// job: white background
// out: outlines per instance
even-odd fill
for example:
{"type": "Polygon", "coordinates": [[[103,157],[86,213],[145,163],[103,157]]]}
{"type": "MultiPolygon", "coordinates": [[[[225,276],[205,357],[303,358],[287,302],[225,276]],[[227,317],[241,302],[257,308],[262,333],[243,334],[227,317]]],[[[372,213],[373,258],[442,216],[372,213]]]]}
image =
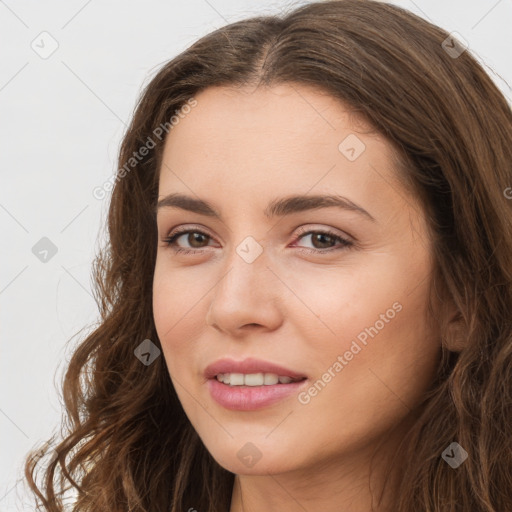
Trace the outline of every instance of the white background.
{"type": "MultiPolygon", "coordinates": [[[[0,512],[31,510],[21,485],[14,485],[21,476],[22,457],[39,440],[47,439],[59,426],[61,414],[58,387],[73,345],[87,333],[97,318],[97,309],[91,293],[90,267],[101,238],[100,228],[104,223],[108,201],[95,199],[91,191],[105,182],[115,170],[118,147],[140,91],[157,69],[201,36],[232,21],[262,13],[273,13],[309,2],[238,0],[147,1],[75,0],[66,2],[0,1],[0,121],[0,156],[1,160],[0,217],[2,240],[0,275],[0,316],[1,338],[0,369],[0,512]],[[59,250],[44,264],[32,253],[32,248],[42,237],[48,237],[59,250]],[[45,60],[30,47],[39,42],[45,30],[58,42],[58,49],[45,60]]],[[[459,32],[505,95],[512,99],[512,66],[512,2],[508,0],[441,0],[392,1],[450,31],[459,32]]]]}

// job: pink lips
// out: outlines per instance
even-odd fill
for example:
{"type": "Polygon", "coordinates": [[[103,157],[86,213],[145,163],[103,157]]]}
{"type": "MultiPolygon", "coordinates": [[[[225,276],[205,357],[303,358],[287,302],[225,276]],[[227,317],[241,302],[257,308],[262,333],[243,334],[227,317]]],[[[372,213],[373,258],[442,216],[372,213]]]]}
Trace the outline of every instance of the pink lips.
{"type": "Polygon", "coordinates": [[[207,379],[213,378],[217,375],[223,373],[242,373],[246,374],[257,373],[273,373],[282,376],[287,376],[293,378],[304,378],[307,376],[273,363],[252,358],[249,358],[242,361],[236,361],[232,359],[221,359],[208,366],[205,370],[204,374],[207,379]]]}
{"type": "Polygon", "coordinates": [[[207,385],[212,398],[220,405],[230,410],[249,411],[267,407],[299,391],[307,382],[306,376],[294,371],[272,363],[251,358],[239,362],[229,359],[224,359],[217,361],[206,368],[204,375],[208,379],[207,385]],[[232,386],[220,383],[215,376],[222,373],[241,373],[245,374],[256,373],[272,373],[293,378],[304,378],[300,381],[282,384],[255,386],[232,386]]]}

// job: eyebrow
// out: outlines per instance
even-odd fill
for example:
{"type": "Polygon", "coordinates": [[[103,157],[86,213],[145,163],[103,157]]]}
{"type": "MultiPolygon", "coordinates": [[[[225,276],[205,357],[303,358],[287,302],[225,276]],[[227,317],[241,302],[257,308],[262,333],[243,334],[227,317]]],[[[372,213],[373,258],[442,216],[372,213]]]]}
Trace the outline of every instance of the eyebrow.
{"type": "MultiPolygon", "coordinates": [[[[300,212],[323,208],[334,207],[349,211],[357,212],[373,222],[377,222],[373,216],[364,209],[347,198],[339,195],[294,195],[271,200],[263,213],[268,219],[285,216],[300,212]]],[[[163,208],[177,208],[189,211],[206,216],[220,219],[221,215],[211,204],[204,200],[178,193],[171,193],[157,202],[157,211],[163,208]]]]}

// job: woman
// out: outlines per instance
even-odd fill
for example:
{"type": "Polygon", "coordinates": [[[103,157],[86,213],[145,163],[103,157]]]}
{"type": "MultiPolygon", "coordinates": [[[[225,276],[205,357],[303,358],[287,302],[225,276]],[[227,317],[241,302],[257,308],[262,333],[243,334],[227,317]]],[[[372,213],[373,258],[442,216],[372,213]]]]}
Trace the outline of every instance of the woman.
{"type": "Polygon", "coordinates": [[[500,512],[511,509],[512,275],[512,113],[504,97],[464,46],[442,30],[400,8],[373,1],[343,0],[308,4],[283,17],[261,17],[235,23],[209,34],[164,66],[145,89],[121,147],[108,218],[109,244],[96,261],[95,272],[102,322],[82,343],[70,362],[63,389],[71,430],[55,448],[39,490],[33,477],[41,451],[27,459],[26,477],[47,511],[62,511],[62,488],[69,483],[78,489],[74,511],[249,511],[267,510],[500,512]],[[62,478],[58,488],[53,479],[58,467],[62,478]]]}

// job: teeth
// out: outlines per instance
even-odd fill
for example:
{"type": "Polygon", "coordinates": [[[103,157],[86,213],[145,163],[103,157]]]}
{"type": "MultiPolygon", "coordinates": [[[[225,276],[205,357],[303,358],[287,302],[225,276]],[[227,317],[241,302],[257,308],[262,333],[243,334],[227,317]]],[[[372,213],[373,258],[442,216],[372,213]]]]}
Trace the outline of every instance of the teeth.
{"type": "Polygon", "coordinates": [[[276,374],[272,374],[268,373],[270,374],[264,374],[264,380],[263,384],[266,385],[274,385],[278,383],[279,382],[279,378],[276,374]]]}
{"type": "Polygon", "coordinates": [[[244,385],[244,375],[242,374],[236,373],[228,374],[228,376],[230,385],[234,386],[239,385],[244,385]]]}
{"type": "Polygon", "coordinates": [[[285,384],[302,380],[302,378],[296,379],[286,376],[278,376],[277,374],[269,373],[241,374],[243,373],[227,373],[217,375],[216,378],[219,382],[233,386],[251,386],[274,385],[278,383],[285,384]]]}

